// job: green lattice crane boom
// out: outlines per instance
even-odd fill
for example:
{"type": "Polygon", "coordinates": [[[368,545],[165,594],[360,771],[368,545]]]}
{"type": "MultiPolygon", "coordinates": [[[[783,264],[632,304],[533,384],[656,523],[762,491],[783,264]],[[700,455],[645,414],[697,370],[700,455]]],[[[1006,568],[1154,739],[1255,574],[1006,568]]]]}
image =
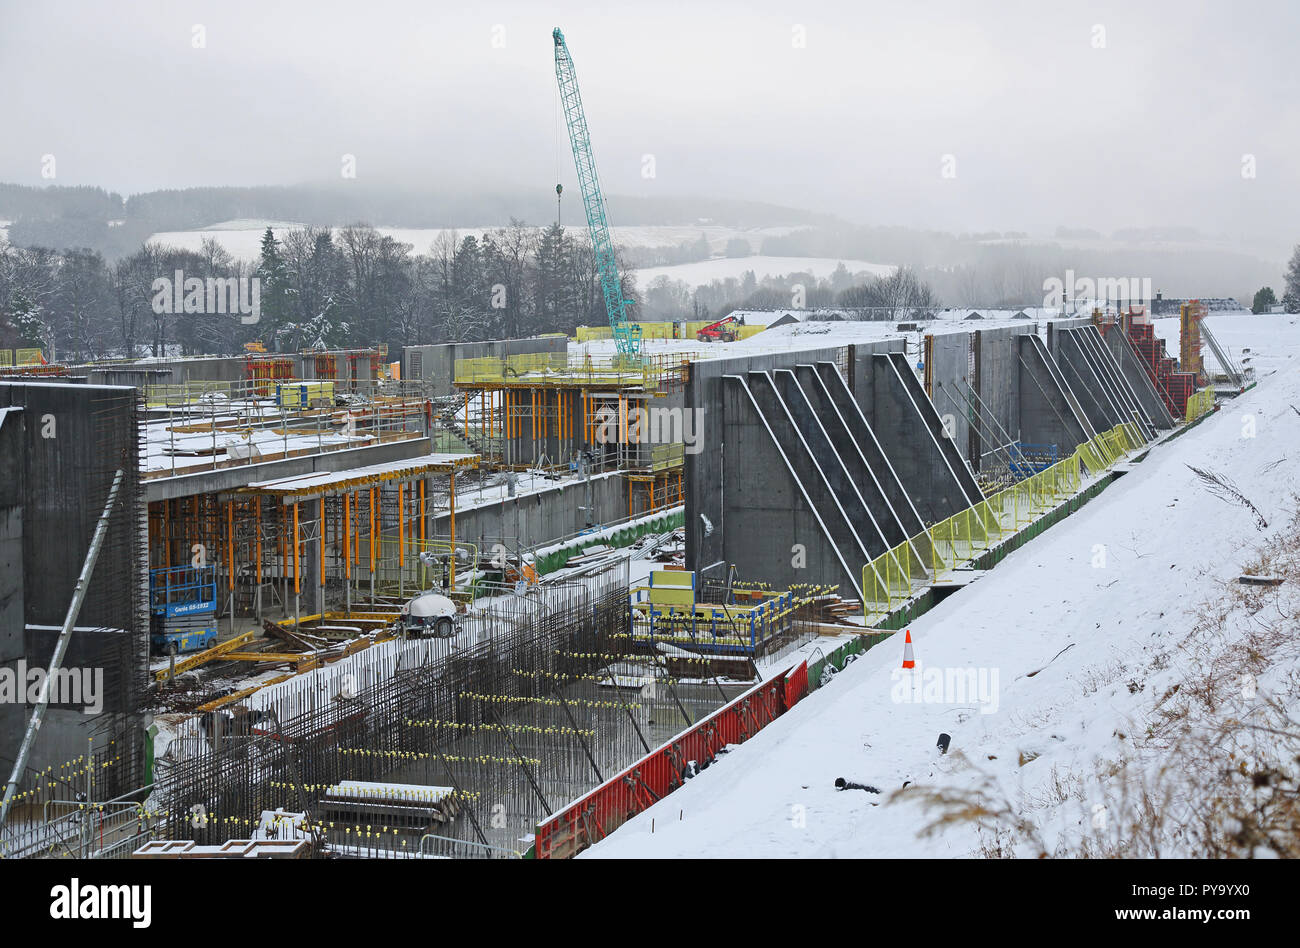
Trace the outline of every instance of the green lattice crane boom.
{"type": "Polygon", "coordinates": [[[632,301],[625,299],[609,229],[605,204],[599,181],[573,62],[561,30],[557,27],[553,31],[556,75],[584,205],[607,314],[619,355],[639,360],[641,345],[641,329],[628,317],[627,308],[632,301]]]}

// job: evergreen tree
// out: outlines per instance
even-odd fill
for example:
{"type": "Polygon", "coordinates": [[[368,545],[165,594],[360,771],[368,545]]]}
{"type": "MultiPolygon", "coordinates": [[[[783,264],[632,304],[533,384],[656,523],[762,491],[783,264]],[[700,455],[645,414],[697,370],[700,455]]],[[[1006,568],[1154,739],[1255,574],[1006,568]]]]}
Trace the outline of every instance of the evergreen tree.
{"type": "Polygon", "coordinates": [[[264,342],[272,340],[276,331],[284,326],[290,315],[290,283],[284,260],[280,252],[280,244],[273,232],[272,228],[268,226],[262,238],[260,261],[255,275],[260,280],[260,319],[256,332],[264,342]]]}
{"type": "Polygon", "coordinates": [[[1277,302],[1275,294],[1271,287],[1263,287],[1254,294],[1251,312],[1257,314],[1265,313],[1277,302]]]}
{"type": "Polygon", "coordinates": [[[1285,290],[1283,302],[1287,313],[1291,314],[1300,313],[1300,245],[1297,245],[1290,260],[1285,280],[1285,290]]]}

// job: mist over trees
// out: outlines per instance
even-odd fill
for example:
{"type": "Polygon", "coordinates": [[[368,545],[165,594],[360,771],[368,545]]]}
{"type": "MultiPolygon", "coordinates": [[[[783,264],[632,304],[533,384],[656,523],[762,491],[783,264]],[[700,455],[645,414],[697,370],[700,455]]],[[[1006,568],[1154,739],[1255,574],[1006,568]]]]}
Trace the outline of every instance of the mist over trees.
{"type": "Polygon", "coordinates": [[[957,235],[897,227],[839,226],[807,228],[763,239],[761,252],[766,255],[832,257],[896,264],[911,268],[948,307],[1005,308],[1044,304],[1044,282],[1050,278],[1063,279],[1070,269],[1080,278],[1133,278],[1151,281],[1153,291],[1169,297],[1235,297],[1248,304],[1255,289],[1277,279],[1277,264],[1261,256],[1211,247],[1189,227],[1116,230],[1106,243],[1096,232],[1058,228],[1059,241],[1030,239],[1021,232],[994,232],[957,235]]]}
{"type": "Polygon", "coordinates": [[[886,276],[876,276],[868,272],[853,273],[841,262],[828,278],[820,278],[809,272],[797,272],[758,279],[754,271],[748,269],[738,278],[716,279],[693,289],[684,281],[658,276],[646,286],[638,312],[640,318],[650,320],[687,320],[716,319],[738,310],[803,310],[872,308],[900,315],[940,308],[941,302],[930,286],[913,270],[902,266],[886,276]]]}
{"type": "Polygon", "coordinates": [[[1285,278],[1285,290],[1283,298],[1283,304],[1287,313],[1291,314],[1300,313],[1300,245],[1296,245],[1289,262],[1285,278]]]}
{"type": "MultiPolygon", "coordinates": [[[[8,244],[0,243],[0,346],[41,346],[50,358],[73,360],[179,352],[235,353],[255,339],[272,349],[479,340],[607,325],[603,301],[585,228],[529,227],[499,209],[520,202],[498,197],[416,202],[393,191],[349,192],[333,188],[200,188],[123,197],[102,189],[0,185],[0,220],[10,220],[8,244]],[[177,273],[202,279],[259,279],[261,318],[253,325],[228,316],[154,312],[154,281],[177,273]],[[237,261],[210,237],[195,251],[143,242],[154,232],[189,229],[235,218],[309,219],[305,225],[269,228],[256,261],[237,261]],[[345,210],[362,207],[393,225],[427,226],[480,213],[510,220],[509,226],[470,231],[443,230],[428,247],[414,247],[363,224],[331,228],[345,210]]],[[[704,234],[671,246],[618,248],[626,298],[638,301],[631,315],[642,320],[717,319],[736,309],[874,308],[902,312],[941,307],[1004,308],[1043,304],[1048,278],[1139,278],[1167,296],[1209,296],[1233,284],[1243,302],[1253,302],[1250,287],[1277,286],[1277,265],[1243,253],[1204,249],[1162,250],[1161,241],[1195,241],[1190,229],[1118,232],[1110,238],[1135,242],[1128,248],[1097,246],[1096,231],[1057,229],[1060,242],[1028,240],[1022,233],[945,234],[894,227],[859,227],[753,202],[618,199],[620,224],[667,223],[706,208],[719,215],[708,222],[734,227],[802,226],[785,234],[765,236],[757,252],[770,256],[818,257],[900,264],[888,278],[853,272],[842,264],[827,278],[802,271],[758,278],[753,270],[696,286],[660,275],[637,290],[633,270],[753,255],[751,240],[737,236],[714,248],[704,234]]],[[[1300,252],[1295,248],[1278,293],[1287,312],[1300,312],[1300,252]]],[[[555,211],[549,194],[528,197],[545,220],[555,211]]]]}
{"type": "MultiPolygon", "coordinates": [[[[259,339],[269,350],[294,351],[302,348],[363,347],[385,342],[392,350],[413,343],[478,340],[573,330],[581,324],[605,325],[606,314],[590,243],[555,225],[540,231],[515,220],[508,227],[462,236],[444,230],[424,254],[363,224],[337,229],[310,227],[265,232],[258,262],[238,262],[213,239],[205,239],[197,253],[150,243],[111,264],[95,250],[31,248],[0,244],[0,334],[13,346],[41,346],[50,358],[76,361],[119,356],[241,352],[244,343],[259,339]],[[246,324],[232,314],[157,312],[155,280],[173,281],[178,270],[185,279],[258,279],[260,312],[257,322],[246,324]]],[[[634,285],[628,274],[623,291],[632,299],[634,285]]]]}
{"type": "MultiPolygon", "coordinates": [[[[9,240],[16,245],[99,250],[109,260],[131,254],[153,233],[199,229],[230,220],[284,221],[312,227],[331,227],[347,221],[373,221],[392,228],[445,228],[522,219],[548,222],[557,213],[552,186],[516,193],[441,192],[353,183],[287,187],[203,187],[152,191],[125,197],[101,188],[52,186],[40,188],[0,183],[0,220],[10,220],[9,240]]],[[[613,219],[623,226],[692,224],[708,218],[739,227],[759,227],[774,223],[811,226],[835,220],[829,215],[759,202],[701,197],[664,196],[653,198],[607,195],[613,219]]],[[[703,258],[675,248],[660,248],[664,260],[636,260],[638,266],[652,266],[703,258]]],[[[581,215],[581,201],[571,197],[565,205],[565,215],[581,215]]]]}

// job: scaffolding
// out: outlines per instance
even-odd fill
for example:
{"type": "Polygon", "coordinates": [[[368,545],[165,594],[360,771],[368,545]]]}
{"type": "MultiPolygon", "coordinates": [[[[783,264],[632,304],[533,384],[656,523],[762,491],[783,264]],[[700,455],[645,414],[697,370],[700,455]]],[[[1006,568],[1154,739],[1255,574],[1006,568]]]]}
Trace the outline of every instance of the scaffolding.
{"type": "Polygon", "coordinates": [[[157,501],[149,505],[149,545],[151,566],[165,577],[189,575],[175,567],[217,567],[217,595],[223,617],[262,617],[265,611],[278,608],[287,617],[322,613],[330,603],[340,604],[346,615],[356,603],[372,602],[384,595],[404,596],[423,588],[437,564],[449,589],[456,589],[456,551],[463,547],[468,557],[478,556],[472,544],[457,544],[455,536],[455,474],[478,466],[474,455],[430,455],[337,472],[316,473],[251,483],[237,490],[157,501]],[[450,540],[440,541],[433,536],[433,518],[441,509],[449,512],[450,540]]]}
{"type": "Polygon", "coordinates": [[[364,399],[335,393],[332,381],[299,380],[289,383],[203,381],[148,386],[144,398],[152,416],[146,427],[145,478],[166,477],[426,437],[431,427],[432,403],[410,386],[393,385],[388,394],[364,399]]]}

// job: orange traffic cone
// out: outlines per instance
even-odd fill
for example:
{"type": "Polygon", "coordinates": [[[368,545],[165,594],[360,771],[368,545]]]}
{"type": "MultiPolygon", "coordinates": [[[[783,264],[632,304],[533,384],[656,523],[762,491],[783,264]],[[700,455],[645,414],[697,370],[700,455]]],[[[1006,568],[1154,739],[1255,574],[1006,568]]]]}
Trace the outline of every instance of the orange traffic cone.
{"type": "Polygon", "coordinates": [[[902,668],[907,669],[913,669],[915,665],[912,641],[910,633],[910,628],[905,633],[905,647],[902,668]]]}

